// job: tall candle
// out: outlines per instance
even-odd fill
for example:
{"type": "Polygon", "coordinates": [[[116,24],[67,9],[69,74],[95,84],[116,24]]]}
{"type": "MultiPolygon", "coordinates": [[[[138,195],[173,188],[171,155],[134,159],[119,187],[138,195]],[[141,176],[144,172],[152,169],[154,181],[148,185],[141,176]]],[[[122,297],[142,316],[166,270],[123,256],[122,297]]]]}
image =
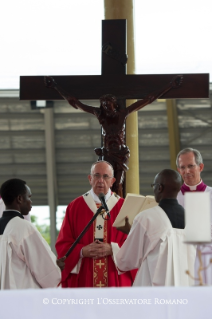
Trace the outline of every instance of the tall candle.
{"type": "Polygon", "coordinates": [[[211,242],[211,227],[210,204],[210,192],[186,192],[184,196],[185,196],[185,222],[186,226],[185,229],[185,237],[187,242],[198,244],[208,243],[211,242]]]}

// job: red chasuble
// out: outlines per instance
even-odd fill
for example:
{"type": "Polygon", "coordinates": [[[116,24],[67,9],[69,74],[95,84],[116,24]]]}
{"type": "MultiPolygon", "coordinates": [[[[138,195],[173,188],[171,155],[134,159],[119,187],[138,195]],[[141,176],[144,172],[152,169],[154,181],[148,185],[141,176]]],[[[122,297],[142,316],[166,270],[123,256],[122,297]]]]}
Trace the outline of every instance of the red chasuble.
{"type": "MultiPolygon", "coordinates": [[[[110,287],[131,286],[135,277],[136,271],[127,272],[123,274],[119,275],[111,256],[96,260],[92,258],[85,257],[81,259],[81,264],[79,264],[81,249],[94,241],[94,231],[95,223],[93,223],[87,232],[77,245],[72,253],[67,257],[65,268],[62,272],[62,287],[110,287]],[[71,273],[78,263],[79,272],[77,273],[71,273]]],[[[91,219],[94,213],[86,203],[82,195],[68,205],[65,216],[56,244],[56,248],[59,258],[63,257],[73,243],[91,219]]],[[[121,208],[125,199],[119,198],[116,204],[110,211],[111,219],[104,222],[104,242],[111,243],[111,242],[116,243],[121,247],[127,236],[112,226],[113,223],[121,208]]]]}

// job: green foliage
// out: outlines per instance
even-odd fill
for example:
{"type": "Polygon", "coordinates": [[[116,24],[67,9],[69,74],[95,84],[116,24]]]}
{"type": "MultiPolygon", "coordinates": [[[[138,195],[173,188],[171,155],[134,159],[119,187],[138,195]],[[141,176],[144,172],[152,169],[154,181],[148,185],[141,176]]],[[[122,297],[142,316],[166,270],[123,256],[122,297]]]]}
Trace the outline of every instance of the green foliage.
{"type": "MultiPolygon", "coordinates": [[[[43,237],[47,242],[50,246],[50,225],[46,225],[46,224],[39,225],[37,221],[37,217],[35,215],[31,215],[31,221],[36,227],[43,237]]],[[[64,218],[65,214],[65,211],[63,211],[63,215],[60,219],[59,217],[59,222],[62,222],[64,218]]],[[[56,234],[58,237],[59,231],[59,229],[56,229],[56,234]]]]}

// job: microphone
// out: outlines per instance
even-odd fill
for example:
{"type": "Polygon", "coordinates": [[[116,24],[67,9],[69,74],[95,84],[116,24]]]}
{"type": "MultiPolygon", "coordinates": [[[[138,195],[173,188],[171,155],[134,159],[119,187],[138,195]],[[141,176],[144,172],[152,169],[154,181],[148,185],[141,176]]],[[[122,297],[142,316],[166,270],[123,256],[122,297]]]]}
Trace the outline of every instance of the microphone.
{"type": "Polygon", "coordinates": [[[101,192],[98,196],[100,201],[101,201],[101,203],[107,214],[108,218],[110,218],[110,215],[109,210],[105,201],[105,195],[102,193],[101,192]]]}

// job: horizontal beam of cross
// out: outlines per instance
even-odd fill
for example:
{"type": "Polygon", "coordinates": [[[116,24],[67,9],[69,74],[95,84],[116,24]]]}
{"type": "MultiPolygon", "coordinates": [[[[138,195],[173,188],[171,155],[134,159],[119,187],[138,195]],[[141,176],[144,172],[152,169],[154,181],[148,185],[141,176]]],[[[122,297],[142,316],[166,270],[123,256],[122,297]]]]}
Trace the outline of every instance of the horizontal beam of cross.
{"type": "MultiPolygon", "coordinates": [[[[143,99],[149,94],[163,87],[169,83],[176,74],[136,75],[110,75],[79,76],[53,76],[57,83],[71,95],[72,95],[79,99],[98,99],[105,94],[113,94],[119,99],[143,99]]],[[[209,74],[183,74],[183,83],[181,87],[171,90],[162,97],[166,99],[187,98],[209,98],[209,74]]],[[[44,84],[44,76],[20,76],[20,100],[62,100],[61,96],[54,90],[46,88],[44,84]]]]}

